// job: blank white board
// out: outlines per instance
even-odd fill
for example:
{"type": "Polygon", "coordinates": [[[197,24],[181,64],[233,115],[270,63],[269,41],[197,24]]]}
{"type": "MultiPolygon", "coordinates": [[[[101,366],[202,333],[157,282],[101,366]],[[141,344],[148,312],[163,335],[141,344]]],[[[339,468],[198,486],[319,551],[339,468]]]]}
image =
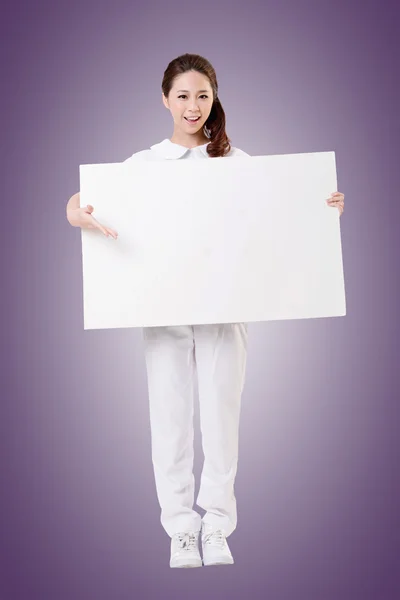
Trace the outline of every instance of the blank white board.
{"type": "Polygon", "coordinates": [[[247,322],[341,316],[346,313],[339,216],[339,210],[327,205],[326,200],[337,188],[334,151],[283,155],[217,158],[201,160],[174,160],[138,161],[127,163],[80,165],[81,206],[93,204],[95,219],[118,232],[118,239],[106,238],[99,230],[81,229],[83,273],[84,329],[247,322]]]}

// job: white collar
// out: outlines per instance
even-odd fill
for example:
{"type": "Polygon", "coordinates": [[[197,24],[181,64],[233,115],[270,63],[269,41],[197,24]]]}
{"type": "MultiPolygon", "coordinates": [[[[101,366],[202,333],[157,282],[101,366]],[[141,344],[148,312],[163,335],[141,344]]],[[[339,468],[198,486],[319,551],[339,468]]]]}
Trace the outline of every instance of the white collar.
{"type": "MultiPolygon", "coordinates": [[[[182,157],[189,149],[189,148],[173,142],[167,138],[161,142],[153,145],[150,148],[160,156],[165,159],[177,159],[182,157]]],[[[205,144],[194,147],[201,151],[204,155],[208,157],[207,146],[210,142],[206,142],[205,144]]]]}

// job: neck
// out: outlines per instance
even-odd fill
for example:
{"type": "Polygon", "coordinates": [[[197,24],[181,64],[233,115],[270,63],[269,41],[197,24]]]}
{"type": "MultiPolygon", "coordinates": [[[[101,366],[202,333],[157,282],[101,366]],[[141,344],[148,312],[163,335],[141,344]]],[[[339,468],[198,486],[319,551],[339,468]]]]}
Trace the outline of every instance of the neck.
{"type": "Polygon", "coordinates": [[[210,139],[205,135],[203,131],[199,131],[198,133],[194,134],[187,134],[183,132],[179,131],[180,132],[174,131],[170,140],[172,142],[184,146],[188,148],[193,148],[204,144],[210,142],[210,139]]]}

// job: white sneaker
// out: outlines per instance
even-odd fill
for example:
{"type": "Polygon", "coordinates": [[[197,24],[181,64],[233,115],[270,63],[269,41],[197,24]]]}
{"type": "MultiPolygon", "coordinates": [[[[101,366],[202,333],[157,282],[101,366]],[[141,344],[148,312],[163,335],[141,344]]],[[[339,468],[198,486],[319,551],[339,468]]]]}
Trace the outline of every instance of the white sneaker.
{"type": "Polygon", "coordinates": [[[199,531],[189,531],[187,532],[179,532],[173,535],[171,539],[171,551],[170,568],[181,568],[202,567],[202,560],[199,552],[198,545],[199,531]]]}
{"type": "Polygon", "coordinates": [[[216,565],[234,564],[234,561],[227,542],[225,534],[223,529],[218,529],[214,528],[209,524],[202,522],[202,531],[201,535],[202,541],[203,563],[205,566],[216,565]]]}

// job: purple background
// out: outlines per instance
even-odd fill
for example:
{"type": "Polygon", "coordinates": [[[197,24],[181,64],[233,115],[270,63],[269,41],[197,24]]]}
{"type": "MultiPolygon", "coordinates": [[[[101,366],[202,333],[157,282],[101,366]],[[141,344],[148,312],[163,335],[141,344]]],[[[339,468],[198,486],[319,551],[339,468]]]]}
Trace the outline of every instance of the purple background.
{"type": "MultiPolygon", "coordinates": [[[[2,249],[1,473],[0,600],[113,600],[184,597],[196,599],[347,600],[394,600],[400,596],[399,551],[399,412],[398,273],[399,243],[399,20],[394,3],[362,2],[215,2],[169,2],[10,2],[2,15],[2,249]],[[161,103],[161,79],[168,62],[183,52],[201,53],[215,65],[231,143],[253,155],[335,150],[339,189],[346,196],[341,228],[347,304],[346,317],[250,323],[247,376],[242,405],[239,469],[236,481],[239,525],[229,540],[236,564],[228,568],[169,569],[169,538],[160,525],[151,459],[146,373],[140,329],[83,331],[81,236],[65,219],[66,200],[79,189],[79,164],[120,161],[172,134],[172,119],[161,103]]],[[[196,406],[196,491],[202,462],[196,406]]]]}

